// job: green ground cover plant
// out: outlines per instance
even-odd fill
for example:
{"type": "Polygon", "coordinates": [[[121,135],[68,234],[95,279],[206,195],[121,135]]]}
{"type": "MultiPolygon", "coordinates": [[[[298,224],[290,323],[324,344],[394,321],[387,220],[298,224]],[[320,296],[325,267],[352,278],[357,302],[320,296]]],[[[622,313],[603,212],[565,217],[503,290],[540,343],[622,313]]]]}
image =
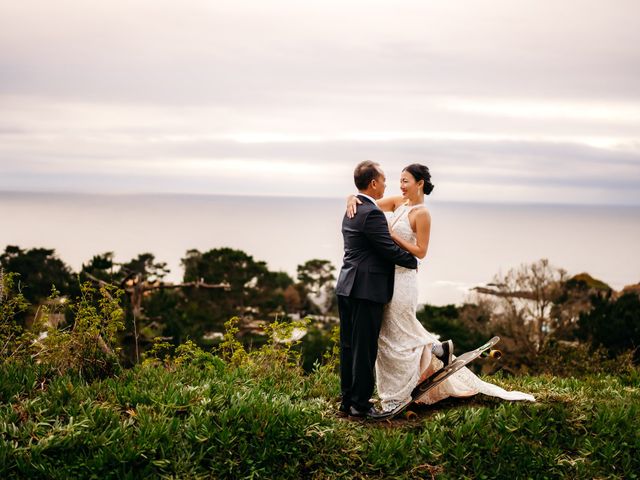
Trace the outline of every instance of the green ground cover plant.
{"type": "Polygon", "coordinates": [[[338,375],[321,366],[309,375],[294,365],[267,368],[265,355],[236,366],[210,353],[200,351],[195,355],[176,354],[181,361],[147,362],[112,377],[88,382],[78,374],[66,373],[50,380],[43,365],[6,363],[0,367],[0,478],[510,478],[636,478],[640,469],[640,377],[634,372],[619,376],[593,375],[580,378],[534,377],[491,377],[497,384],[534,393],[538,403],[512,403],[481,396],[468,400],[453,399],[417,410],[417,418],[378,423],[340,419],[335,414],[339,389],[338,375]]]}
{"type": "MultiPolygon", "coordinates": [[[[189,341],[176,346],[161,341],[149,350],[143,362],[127,369],[117,364],[115,334],[122,326],[116,291],[98,290],[85,286],[74,303],[74,324],[37,341],[35,334],[14,328],[13,319],[26,303],[4,278],[0,370],[0,478],[136,478],[280,478],[303,479],[524,478],[638,478],[640,467],[640,373],[627,355],[614,368],[585,368],[578,377],[553,375],[521,376],[492,375],[490,380],[504,387],[533,393],[539,401],[513,403],[480,395],[470,399],[453,399],[415,409],[415,416],[380,422],[343,419],[336,415],[339,397],[339,379],[336,372],[338,349],[332,346],[310,372],[304,370],[296,332],[308,322],[272,322],[267,330],[267,342],[251,351],[236,339],[238,318],[227,321],[225,336],[216,351],[208,352],[189,341]]],[[[587,356],[575,356],[575,363],[585,363],[587,356]]]]}

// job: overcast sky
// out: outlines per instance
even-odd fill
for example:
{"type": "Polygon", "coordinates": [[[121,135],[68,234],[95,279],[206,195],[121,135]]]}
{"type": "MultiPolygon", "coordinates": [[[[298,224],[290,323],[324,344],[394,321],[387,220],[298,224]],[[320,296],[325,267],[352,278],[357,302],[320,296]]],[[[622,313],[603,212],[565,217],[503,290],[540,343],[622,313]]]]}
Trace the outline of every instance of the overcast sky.
{"type": "Polygon", "coordinates": [[[418,161],[431,167],[437,200],[640,204],[640,4],[638,0],[328,1],[103,0],[7,1],[0,3],[0,190],[342,196],[352,191],[352,167],[362,159],[379,160],[388,175],[389,193],[396,193],[401,166],[418,161]]]}

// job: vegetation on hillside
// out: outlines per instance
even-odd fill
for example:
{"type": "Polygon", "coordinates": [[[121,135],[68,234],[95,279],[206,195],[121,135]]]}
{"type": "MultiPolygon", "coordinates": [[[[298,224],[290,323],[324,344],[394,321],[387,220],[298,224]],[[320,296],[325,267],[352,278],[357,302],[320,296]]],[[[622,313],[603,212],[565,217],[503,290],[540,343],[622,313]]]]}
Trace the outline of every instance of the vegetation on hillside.
{"type": "MultiPolygon", "coordinates": [[[[256,260],[245,252],[229,248],[218,248],[203,252],[190,249],[182,260],[184,271],[181,283],[171,283],[164,280],[169,271],[164,262],[157,261],[152,253],[143,253],[127,262],[117,263],[112,252],[96,255],[83,265],[79,272],[75,272],[57,257],[53,249],[24,249],[8,245],[0,256],[0,270],[14,275],[15,286],[29,305],[16,314],[16,322],[24,328],[37,327],[41,306],[56,303],[62,326],[74,325],[75,313],[69,306],[81,294],[80,285],[90,283],[96,288],[110,288],[120,291],[124,315],[118,341],[122,348],[119,354],[124,365],[129,366],[139,362],[143,353],[159,338],[176,346],[190,339],[203,347],[214,345],[227,319],[236,316],[242,319],[242,328],[248,342],[262,343],[262,325],[278,318],[302,318],[308,315],[317,315],[320,319],[335,316],[335,296],[333,292],[334,266],[325,260],[314,259],[297,266],[297,283],[287,273],[270,271],[265,262],[256,260]],[[53,285],[59,294],[54,298],[50,296],[53,285]]],[[[327,325],[324,337],[326,346],[331,325],[327,325]]]]}
{"type": "Polygon", "coordinates": [[[491,380],[503,386],[533,393],[539,402],[511,403],[481,396],[470,400],[451,400],[418,410],[416,419],[376,423],[341,419],[335,416],[339,383],[337,375],[323,366],[308,374],[273,350],[237,363],[194,349],[187,349],[161,361],[145,362],[110,378],[88,382],[72,372],[47,379],[46,366],[6,363],[0,366],[0,478],[391,478],[637,478],[640,466],[640,376],[632,370],[618,376],[602,374],[568,379],[548,376],[508,378],[494,376],[491,380]]]}
{"type": "MultiPolygon", "coordinates": [[[[3,272],[0,291],[0,478],[523,478],[636,478],[640,469],[640,374],[629,353],[611,361],[608,351],[572,350],[586,354],[567,375],[582,373],[579,377],[493,375],[490,380],[506,388],[530,392],[537,397],[537,403],[512,403],[482,396],[466,400],[452,399],[415,410],[418,416],[379,423],[338,418],[336,414],[339,392],[336,333],[319,360],[305,373],[298,331],[308,327],[308,321],[274,321],[266,325],[266,342],[259,348],[248,349],[239,338],[239,317],[226,321],[224,336],[214,352],[206,351],[190,340],[176,346],[159,337],[132,368],[121,368],[119,334],[124,328],[123,291],[90,282],[78,284],[79,296],[61,304],[57,290],[41,305],[35,330],[20,323],[20,317],[30,308],[15,274],[3,272]],[[59,329],[50,322],[64,308],[73,312],[73,323],[59,329]]],[[[435,309],[433,318],[450,316],[440,327],[466,321],[451,309],[435,309]]],[[[568,364],[557,354],[557,366],[568,364]]]]}
{"type": "MultiPolygon", "coordinates": [[[[184,272],[181,283],[166,282],[167,266],[149,253],[143,253],[126,262],[117,263],[112,252],[94,256],[76,274],[49,249],[24,249],[9,245],[0,256],[0,269],[14,273],[14,282],[29,306],[16,314],[15,321],[20,327],[33,330],[46,308],[56,309],[55,315],[49,315],[50,323],[66,329],[75,323],[75,312],[69,307],[80,294],[80,286],[91,284],[93,289],[106,288],[122,291],[123,326],[117,333],[119,362],[126,366],[137,364],[156,341],[168,342],[175,347],[189,340],[204,348],[216,347],[222,335],[224,322],[233,317],[239,317],[239,334],[246,345],[261,346],[265,341],[264,328],[276,319],[296,319],[312,316],[314,320],[308,324],[305,340],[299,347],[305,369],[309,372],[329,346],[331,331],[338,324],[334,291],[335,268],[328,260],[312,259],[297,267],[297,282],[283,272],[271,272],[266,264],[239,250],[219,248],[203,252],[190,249],[182,260],[184,272]],[[57,298],[50,297],[52,284],[59,293],[57,298]]],[[[584,273],[572,276],[543,259],[510,270],[485,285],[476,287],[463,304],[438,307],[426,305],[418,311],[418,318],[430,332],[454,340],[457,353],[469,350],[496,334],[502,338],[501,347],[505,354],[501,363],[485,367],[485,374],[501,368],[504,372],[569,374],[590,372],[604,360],[632,351],[636,364],[640,359],[640,288],[632,285],[617,293],[604,282],[584,273]]]]}

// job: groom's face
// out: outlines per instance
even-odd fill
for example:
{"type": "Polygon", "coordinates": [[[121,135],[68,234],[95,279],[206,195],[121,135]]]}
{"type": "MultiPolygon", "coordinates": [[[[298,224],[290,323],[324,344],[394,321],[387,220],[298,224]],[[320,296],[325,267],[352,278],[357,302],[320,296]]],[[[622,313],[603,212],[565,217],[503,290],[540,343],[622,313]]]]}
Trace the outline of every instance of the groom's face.
{"type": "Polygon", "coordinates": [[[376,200],[381,199],[384,195],[386,187],[386,177],[383,171],[378,167],[379,174],[377,178],[373,180],[371,184],[372,190],[373,195],[370,195],[376,200]]]}

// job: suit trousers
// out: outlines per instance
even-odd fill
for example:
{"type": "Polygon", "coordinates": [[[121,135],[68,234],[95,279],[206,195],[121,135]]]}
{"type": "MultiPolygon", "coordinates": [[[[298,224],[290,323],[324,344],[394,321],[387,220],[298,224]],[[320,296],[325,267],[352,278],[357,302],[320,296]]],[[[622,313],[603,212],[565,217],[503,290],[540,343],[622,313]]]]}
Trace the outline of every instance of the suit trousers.
{"type": "Polygon", "coordinates": [[[368,410],[371,406],[370,399],[373,393],[375,382],[374,370],[377,355],[378,341],[382,321],[384,304],[367,300],[354,298],[338,295],[338,305],[340,320],[340,368],[342,405],[347,406],[353,406],[359,410],[368,410]]]}

